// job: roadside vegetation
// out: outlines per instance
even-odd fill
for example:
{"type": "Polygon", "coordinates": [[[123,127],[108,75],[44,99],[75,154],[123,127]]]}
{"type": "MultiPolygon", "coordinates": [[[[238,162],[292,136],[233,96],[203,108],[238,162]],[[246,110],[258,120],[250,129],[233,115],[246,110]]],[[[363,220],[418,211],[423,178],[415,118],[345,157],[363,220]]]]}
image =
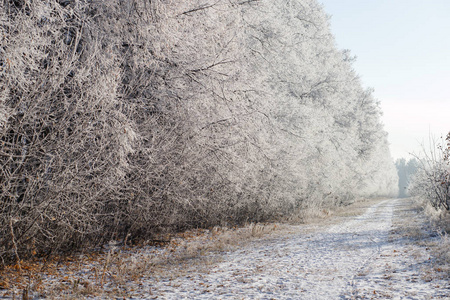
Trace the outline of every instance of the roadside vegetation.
{"type": "Polygon", "coordinates": [[[422,212],[428,219],[428,221],[433,229],[434,233],[440,237],[440,241],[433,244],[432,247],[439,260],[440,268],[445,270],[450,275],[450,133],[439,142],[433,142],[430,151],[423,151],[423,157],[419,158],[419,169],[413,177],[409,187],[409,191],[414,197],[416,201],[422,208],[422,212]]]}
{"type": "Polygon", "coordinates": [[[419,161],[419,169],[412,181],[410,188],[411,194],[422,199],[435,210],[439,212],[443,215],[447,215],[450,211],[450,132],[444,139],[443,137],[440,143],[432,143],[430,151],[424,151],[423,156],[419,161]]]}

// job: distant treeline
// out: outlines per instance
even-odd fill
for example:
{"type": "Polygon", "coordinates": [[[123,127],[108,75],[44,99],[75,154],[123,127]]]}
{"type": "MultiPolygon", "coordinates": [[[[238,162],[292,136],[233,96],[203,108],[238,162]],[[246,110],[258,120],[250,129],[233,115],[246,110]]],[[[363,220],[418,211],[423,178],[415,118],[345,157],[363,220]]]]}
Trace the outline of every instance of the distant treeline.
{"type": "Polygon", "coordinates": [[[98,245],[112,238],[146,239],[161,231],[181,230],[189,227],[264,221],[300,213],[309,208],[349,203],[356,198],[398,194],[397,173],[390,156],[385,132],[380,121],[380,109],[370,90],[363,89],[352,67],[353,58],[348,51],[337,50],[329,28],[328,18],[317,0],[237,0],[221,1],[199,0],[127,0],[94,1],[90,0],[0,0],[0,257],[4,263],[35,254],[40,255],[98,245]]]}
{"type": "Polygon", "coordinates": [[[397,173],[399,177],[399,197],[403,198],[410,196],[409,190],[409,186],[413,177],[417,171],[419,166],[419,162],[416,158],[412,158],[407,161],[405,158],[400,158],[395,161],[395,165],[397,169],[397,173]]]}

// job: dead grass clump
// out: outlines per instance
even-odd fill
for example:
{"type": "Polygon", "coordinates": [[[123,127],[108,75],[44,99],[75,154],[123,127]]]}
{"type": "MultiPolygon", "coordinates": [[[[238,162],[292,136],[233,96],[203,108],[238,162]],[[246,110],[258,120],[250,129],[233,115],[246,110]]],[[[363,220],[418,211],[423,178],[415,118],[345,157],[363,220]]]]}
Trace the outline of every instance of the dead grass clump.
{"type": "Polygon", "coordinates": [[[431,250],[431,253],[435,259],[434,270],[441,274],[446,274],[445,276],[450,276],[450,241],[448,228],[449,216],[449,212],[442,210],[437,210],[428,202],[424,202],[416,198],[414,199],[405,199],[405,204],[400,212],[404,214],[407,213],[407,218],[403,218],[405,221],[401,224],[397,224],[398,230],[399,230],[398,234],[405,235],[415,240],[417,244],[427,249],[431,250]]]}
{"type": "Polygon", "coordinates": [[[349,204],[342,206],[332,206],[330,205],[322,207],[311,207],[303,209],[296,213],[295,213],[288,217],[286,221],[290,224],[327,224],[335,221],[339,218],[354,217],[364,214],[368,208],[382,201],[386,200],[386,198],[380,198],[370,199],[362,198],[364,199],[359,199],[349,204]]]}
{"type": "Polygon", "coordinates": [[[287,218],[288,223],[293,224],[306,224],[315,223],[321,221],[330,217],[334,214],[333,210],[326,208],[315,207],[311,208],[312,207],[308,208],[305,208],[300,210],[287,218]]]}
{"type": "Polygon", "coordinates": [[[435,227],[437,228],[437,232],[439,233],[440,239],[435,248],[435,254],[439,260],[439,268],[444,272],[450,277],[450,211],[441,211],[434,220],[435,227]]]}

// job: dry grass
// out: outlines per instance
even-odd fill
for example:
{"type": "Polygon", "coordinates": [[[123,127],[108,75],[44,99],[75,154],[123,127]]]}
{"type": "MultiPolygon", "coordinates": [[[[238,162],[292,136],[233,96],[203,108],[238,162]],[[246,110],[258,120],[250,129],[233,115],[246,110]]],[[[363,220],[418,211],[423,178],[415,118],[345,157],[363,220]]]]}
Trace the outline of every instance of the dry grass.
{"type": "Polygon", "coordinates": [[[313,208],[307,209],[303,211],[295,216],[289,218],[287,223],[294,225],[300,224],[317,225],[328,225],[333,224],[339,221],[343,218],[356,217],[361,215],[365,213],[368,208],[376,204],[386,200],[386,198],[377,198],[373,199],[360,199],[348,205],[336,207],[313,208]]]}
{"type": "Polygon", "coordinates": [[[432,256],[433,266],[436,276],[443,276],[450,279],[450,238],[448,234],[448,228],[449,224],[448,213],[444,212],[439,212],[432,208],[428,203],[424,203],[413,199],[404,199],[401,206],[395,212],[404,216],[399,218],[394,218],[394,229],[392,232],[391,239],[396,239],[404,237],[408,238],[408,240],[424,249],[429,250],[432,256]]]}
{"type": "Polygon", "coordinates": [[[437,259],[438,266],[434,268],[438,270],[447,274],[450,274],[450,212],[442,210],[437,212],[435,209],[431,208],[429,204],[426,204],[424,210],[425,214],[431,221],[431,225],[434,229],[439,238],[437,242],[435,242],[431,245],[433,252],[437,259]]]}
{"type": "Polygon", "coordinates": [[[364,214],[366,210],[370,207],[383,201],[388,200],[385,198],[376,198],[374,199],[362,199],[351,204],[347,206],[338,207],[333,209],[333,215],[337,216],[338,217],[353,217],[358,216],[364,214]]]}
{"type": "Polygon", "coordinates": [[[258,224],[252,223],[240,228],[215,227],[210,230],[198,229],[160,238],[169,241],[160,247],[144,245],[137,247],[114,247],[98,252],[63,258],[55,257],[50,261],[38,260],[31,262],[22,262],[21,267],[17,265],[5,268],[0,274],[0,296],[7,297],[17,297],[25,291],[29,295],[35,297],[44,296],[50,299],[77,299],[89,296],[118,297],[129,295],[132,291],[127,283],[133,282],[138,284],[145,277],[167,277],[169,273],[171,277],[187,276],[190,268],[195,266],[196,270],[206,269],[213,264],[219,262],[217,256],[210,255],[216,252],[226,251],[267,235],[277,230],[280,225],[274,224],[258,224]]]}

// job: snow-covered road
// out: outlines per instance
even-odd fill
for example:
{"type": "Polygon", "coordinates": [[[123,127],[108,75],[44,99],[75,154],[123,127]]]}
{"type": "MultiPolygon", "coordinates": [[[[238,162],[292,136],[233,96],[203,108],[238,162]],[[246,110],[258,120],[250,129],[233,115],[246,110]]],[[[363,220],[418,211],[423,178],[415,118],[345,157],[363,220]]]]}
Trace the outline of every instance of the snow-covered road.
{"type": "Polygon", "coordinates": [[[243,248],[222,255],[219,262],[205,268],[197,266],[182,266],[191,269],[183,275],[162,277],[157,279],[149,277],[143,284],[149,292],[148,296],[139,297],[165,299],[387,299],[448,299],[450,292],[448,280],[427,280],[421,272],[421,265],[430,258],[425,249],[417,249],[403,241],[389,239],[396,205],[402,205],[399,200],[386,200],[371,207],[362,215],[309,233],[301,232],[277,238],[259,240],[243,248]]]}

